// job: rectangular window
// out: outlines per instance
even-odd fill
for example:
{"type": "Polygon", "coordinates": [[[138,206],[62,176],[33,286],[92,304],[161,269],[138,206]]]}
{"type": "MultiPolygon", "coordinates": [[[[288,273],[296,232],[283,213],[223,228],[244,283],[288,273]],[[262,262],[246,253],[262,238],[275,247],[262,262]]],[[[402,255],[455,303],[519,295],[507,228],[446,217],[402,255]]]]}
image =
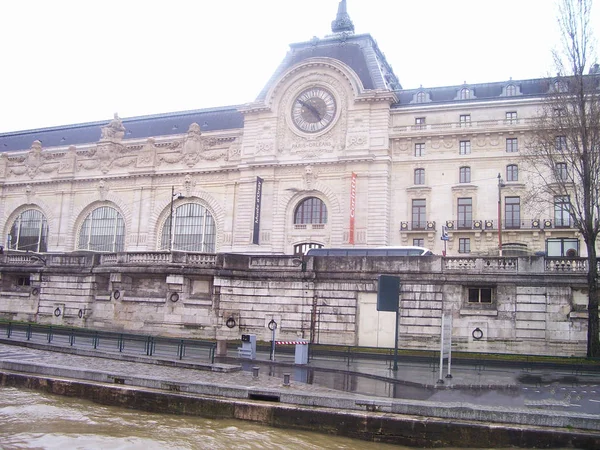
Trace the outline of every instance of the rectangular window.
{"type": "Polygon", "coordinates": [[[556,152],[557,151],[563,151],[567,150],[567,143],[566,136],[556,136],[555,141],[556,152]]]}
{"type": "Polygon", "coordinates": [[[471,171],[470,167],[460,167],[459,170],[459,182],[462,183],[470,183],[471,181],[471,171]]]}
{"type": "Polygon", "coordinates": [[[413,246],[424,247],[424,239],[422,238],[414,238],[413,241],[413,246]]]}
{"type": "Polygon", "coordinates": [[[459,141],[459,154],[462,155],[466,155],[471,153],[471,143],[469,140],[459,141]]]}
{"type": "Polygon", "coordinates": [[[492,287],[469,287],[468,290],[468,303],[492,303],[492,287]]]}
{"type": "Polygon", "coordinates": [[[470,238],[460,238],[459,241],[459,253],[470,253],[470,238]]]}
{"type": "Polygon", "coordinates": [[[509,111],[511,112],[506,112],[506,123],[509,124],[516,124],[517,122],[517,112],[515,111],[509,111]]]}
{"type": "Polygon", "coordinates": [[[516,138],[507,138],[506,141],[506,152],[518,152],[518,139],[516,138]]]}
{"type": "Polygon", "coordinates": [[[520,197],[505,197],[505,228],[520,228],[521,221],[520,218],[520,197]]]}
{"type": "Polygon", "coordinates": [[[461,128],[470,127],[471,125],[471,115],[469,114],[463,114],[465,115],[460,115],[459,120],[460,126],[461,128]]]}
{"type": "Polygon", "coordinates": [[[507,166],[506,171],[506,175],[507,181],[511,181],[513,182],[518,181],[518,166],[514,164],[512,164],[507,166]]]}
{"type": "Polygon", "coordinates": [[[558,181],[564,181],[568,180],[567,164],[565,163],[559,162],[561,163],[556,163],[555,167],[556,177],[558,181]]]}
{"type": "Polygon", "coordinates": [[[30,277],[28,276],[26,277],[18,277],[17,280],[17,286],[30,286],[31,282],[30,281],[30,277]]]}
{"type": "Polygon", "coordinates": [[[412,229],[426,229],[426,199],[414,199],[412,202],[412,229]]]}
{"type": "Polygon", "coordinates": [[[415,151],[414,155],[417,157],[419,157],[424,156],[425,152],[425,143],[415,143],[415,151]]]}
{"type": "Polygon", "coordinates": [[[570,227],[571,220],[569,212],[570,200],[569,196],[555,196],[554,201],[554,223],[555,227],[570,227]]]}
{"type": "Polygon", "coordinates": [[[470,229],[472,225],[472,198],[458,198],[457,209],[458,228],[470,229]]]}
{"type": "Polygon", "coordinates": [[[414,174],[414,184],[417,185],[421,185],[425,184],[425,169],[421,168],[417,169],[415,169],[414,174]]]}
{"type": "Polygon", "coordinates": [[[546,255],[550,257],[575,257],[579,255],[579,240],[575,238],[550,238],[546,240],[546,255]]]}
{"type": "Polygon", "coordinates": [[[426,119],[425,117],[416,117],[415,120],[415,129],[425,129],[426,119]]]}

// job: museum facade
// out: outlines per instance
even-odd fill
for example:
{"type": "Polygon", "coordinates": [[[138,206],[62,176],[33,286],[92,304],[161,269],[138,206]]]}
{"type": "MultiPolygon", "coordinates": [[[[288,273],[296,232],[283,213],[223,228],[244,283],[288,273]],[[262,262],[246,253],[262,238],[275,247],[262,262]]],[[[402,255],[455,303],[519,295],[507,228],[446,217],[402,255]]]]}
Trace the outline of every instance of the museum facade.
{"type": "Polygon", "coordinates": [[[522,160],[534,120],[553,85],[549,79],[522,80],[432,88],[404,89],[371,35],[356,35],[343,1],[329,36],[291,45],[287,55],[253,104],[122,119],[116,115],[109,123],[90,123],[0,134],[0,226],[6,249],[39,252],[65,252],[83,250],[106,252],[141,251],[247,252],[266,254],[303,254],[310,247],[419,245],[447,255],[498,255],[499,244],[518,254],[545,252],[553,256],[579,256],[580,238],[561,200],[545,208],[532,210],[526,200],[527,185],[522,160]]]}

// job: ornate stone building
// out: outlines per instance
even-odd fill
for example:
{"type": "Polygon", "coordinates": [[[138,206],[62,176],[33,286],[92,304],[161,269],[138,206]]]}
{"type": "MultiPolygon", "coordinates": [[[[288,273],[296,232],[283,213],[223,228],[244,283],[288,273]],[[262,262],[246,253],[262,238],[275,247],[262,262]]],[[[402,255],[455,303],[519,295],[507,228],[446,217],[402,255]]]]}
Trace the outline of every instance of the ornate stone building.
{"type": "Polygon", "coordinates": [[[551,86],[548,80],[526,80],[435,88],[404,89],[371,35],[356,35],[343,0],[329,36],[291,45],[287,55],[253,104],[123,119],[117,116],[109,123],[92,123],[0,134],[0,227],[6,248],[41,252],[173,250],[211,252],[301,253],[311,246],[343,247],[350,246],[421,245],[441,254],[445,245],[440,239],[443,225],[448,228],[447,254],[493,254],[498,251],[498,194],[502,203],[502,239],[506,248],[530,254],[547,250],[553,255],[578,253],[579,243],[571,222],[559,205],[550,210],[530,212],[522,198],[527,187],[519,170],[531,120],[551,86]],[[500,190],[498,174],[505,182],[500,190]]]}
{"type": "Polygon", "coordinates": [[[435,88],[404,89],[371,35],[356,35],[342,0],[330,36],[293,45],[254,103],[224,108],[208,109],[92,123],[0,134],[0,224],[5,252],[0,257],[0,317],[45,323],[198,337],[238,339],[242,331],[269,340],[268,321],[276,320],[282,337],[301,336],[320,343],[392,346],[395,314],[376,311],[377,276],[383,272],[402,276],[400,336],[403,347],[436,348],[443,314],[454,317],[453,340],[458,349],[479,351],[568,354],[584,354],[586,337],[585,258],[561,258],[579,254],[579,236],[560,202],[548,209],[530,210],[524,200],[529,188],[520,170],[533,119],[552,86],[551,80],[526,80],[435,88]],[[310,247],[390,246],[420,244],[448,257],[297,258],[310,247]],[[500,237],[505,249],[504,257],[481,257],[498,254],[500,237]],[[515,257],[536,252],[546,252],[548,257],[515,257]]]}

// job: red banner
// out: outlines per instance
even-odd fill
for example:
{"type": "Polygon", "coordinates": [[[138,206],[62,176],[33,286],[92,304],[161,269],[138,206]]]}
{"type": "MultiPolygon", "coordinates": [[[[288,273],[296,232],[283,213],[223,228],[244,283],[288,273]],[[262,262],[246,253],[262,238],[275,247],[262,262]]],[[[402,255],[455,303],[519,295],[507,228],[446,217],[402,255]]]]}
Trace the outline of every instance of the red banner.
{"type": "Polygon", "coordinates": [[[356,179],[357,175],[353,172],[351,175],[351,180],[350,203],[350,220],[349,241],[350,245],[355,243],[354,234],[355,236],[355,223],[356,201],[356,179]]]}

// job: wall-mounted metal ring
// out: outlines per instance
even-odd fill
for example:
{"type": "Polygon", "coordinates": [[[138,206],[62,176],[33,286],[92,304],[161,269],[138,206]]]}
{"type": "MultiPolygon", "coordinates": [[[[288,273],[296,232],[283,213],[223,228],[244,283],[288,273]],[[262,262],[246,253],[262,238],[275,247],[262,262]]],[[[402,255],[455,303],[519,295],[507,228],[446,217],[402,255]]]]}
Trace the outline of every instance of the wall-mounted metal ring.
{"type": "Polygon", "coordinates": [[[54,315],[57,317],[59,317],[61,314],[61,310],[58,306],[54,311],[54,315]]]}
{"type": "Polygon", "coordinates": [[[482,339],[484,334],[482,330],[478,327],[473,330],[472,335],[473,339],[478,340],[482,339]]]}
{"type": "Polygon", "coordinates": [[[273,318],[268,324],[268,326],[269,330],[273,331],[274,330],[277,328],[277,323],[273,318]]]}
{"type": "Polygon", "coordinates": [[[170,301],[175,302],[177,302],[179,299],[179,294],[176,292],[172,292],[169,297],[170,301]]]}
{"type": "Polygon", "coordinates": [[[31,290],[31,294],[35,296],[37,296],[39,293],[39,289],[36,287],[35,287],[31,290]]]}
{"type": "Polygon", "coordinates": [[[116,301],[117,300],[120,298],[120,294],[121,295],[119,290],[115,290],[113,293],[113,297],[116,301]]]}
{"type": "Polygon", "coordinates": [[[233,317],[229,317],[226,322],[226,326],[231,329],[232,327],[233,329],[236,325],[236,322],[234,318],[233,317]]]}
{"type": "Polygon", "coordinates": [[[78,313],[78,317],[81,318],[83,317],[83,311],[81,308],[78,313]]]}

